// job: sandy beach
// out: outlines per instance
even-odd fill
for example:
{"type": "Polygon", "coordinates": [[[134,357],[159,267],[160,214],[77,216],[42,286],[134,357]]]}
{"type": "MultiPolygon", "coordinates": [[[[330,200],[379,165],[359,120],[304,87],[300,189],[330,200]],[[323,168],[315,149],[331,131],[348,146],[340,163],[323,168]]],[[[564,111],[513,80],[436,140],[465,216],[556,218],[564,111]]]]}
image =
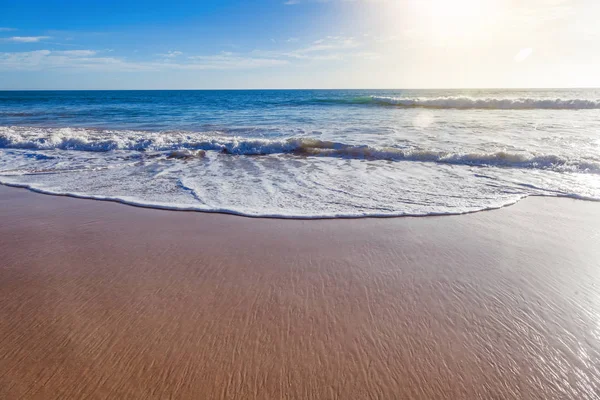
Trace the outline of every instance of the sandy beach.
{"type": "Polygon", "coordinates": [[[431,399],[598,399],[600,391],[600,204],[566,199],[530,198],[508,208],[462,216],[414,218],[309,221],[254,219],[224,215],[142,209],[115,203],[41,195],[22,189],[0,187],[0,399],[431,399]]]}

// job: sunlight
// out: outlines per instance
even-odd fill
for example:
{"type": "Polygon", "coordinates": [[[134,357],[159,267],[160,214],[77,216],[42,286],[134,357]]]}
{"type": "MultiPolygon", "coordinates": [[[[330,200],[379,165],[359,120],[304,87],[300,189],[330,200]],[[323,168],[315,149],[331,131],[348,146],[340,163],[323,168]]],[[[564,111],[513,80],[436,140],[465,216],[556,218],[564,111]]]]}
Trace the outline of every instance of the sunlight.
{"type": "Polygon", "coordinates": [[[455,0],[451,1],[445,0],[429,0],[418,3],[427,8],[428,8],[429,14],[437,18],[474,18],[479,16],[485,2],[477,0],[455,0]]]}
{"type": "Polygon", "coordinates": [[[429,20],[430,30],[434,37],[459,38],[479,34],[485,27],[485,21],[489,15],[490,2],[475,0],[456,0],[452,1],[444,0],[428,0],[419,2],[420,11],[423,13],[424,18],[429,20]]]}
{"type": "Polygon", "coordinates": [[[486,1],[474,0],[424,0],[411,2],[411,13],[418,29],[427,34],[432,40],[445,42],[449,40],[466,39],[474,40],[484,33],[488,33],[492,27],[491,23],[499,16],[498,1],[490,0],[486,1]]]}

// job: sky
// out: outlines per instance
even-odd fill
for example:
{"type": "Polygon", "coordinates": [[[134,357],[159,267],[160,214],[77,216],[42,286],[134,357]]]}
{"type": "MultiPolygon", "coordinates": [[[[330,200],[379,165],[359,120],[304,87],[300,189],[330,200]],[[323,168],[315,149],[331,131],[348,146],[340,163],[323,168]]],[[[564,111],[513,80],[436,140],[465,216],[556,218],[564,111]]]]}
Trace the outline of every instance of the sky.
{"type": "Polygon", "coordinates": [[[0,89],[215,89],[304,88],[475,88],[600,87],[600,0],[214,0],[177,1],[153,0],[76,0],[0,0],[0,89]]]}

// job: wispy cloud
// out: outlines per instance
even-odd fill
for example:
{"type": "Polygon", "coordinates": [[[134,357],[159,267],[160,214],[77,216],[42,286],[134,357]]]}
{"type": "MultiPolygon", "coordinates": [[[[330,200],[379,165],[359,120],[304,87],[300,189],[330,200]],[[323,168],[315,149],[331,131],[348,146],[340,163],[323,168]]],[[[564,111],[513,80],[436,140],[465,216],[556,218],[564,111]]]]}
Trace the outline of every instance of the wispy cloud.
{"type": "Polygon", "coordinates": [[[26,52],[8,52],[0,53],[0,70],[36,70],[57,69],[61,68],[85,70],[107,70],[132,71],[147,70],[152,68],[147,66],[126,61],[121,59],[110,57],[97,57],[95,51],[90,50],[57,51],[43,50],[26,52]]]}
{"type": "Polygon", "coordinates": [[[159,54],[158,55],[164,58],[175,58],[184,54],[180,51],[168,51],[167,53],[163,53],[159,54]]]}
{"type": "Polygon", "coordinates": [[[179,64],[179,68],[190,69],[252,69],[256,68],[280,66],[288,64],[289,61],[277,58],[256,57],[252,56],[230,53],[232,52],[223,52],[217,55],[201,56],[196,56],[188,57],[189,63],[185,64],[179,64]]]}
{"type": "Polygon", "coordinates": [[[366,60],[378,60],[382,58],[382,54],[375,52],[366,51],[364,52],[359,52],[352,54],[353,57],[366,60]]]}
{"type": "Polygon", "coordinates": [[[27,52],[8,52],[0,53],[0,70],[37,70],[60,69],[89,70],[116,71],[156,71],[177,69],[182,70],[240,70],[280,66],[288,64],[289,60],[223,52],[213,55],[191,56],[179,62],[175,61],[171,58],[153,61],[131,61],[115,57],[106,57],[93,50],[77,50],[61,51],[40,50],[27,52]]]}
{"type": "MultiPolygon", "coordinates": [[[[338,60],[345,58],[363,45],[352,37],[338,36],[328,36],[324,38],[316,40],[308,44],[292,49],[277,51],[264,51],[256,50],[252,53],[265,57],[270,57],[279,59],[311,60],[319,61],[338,60]]],[[[288,43],[293,43],[300,41],[297,39],[285,41],[288,43]]]]}
{"type": "Polygon", "coordinates": [[[4,40],[12,42],[25,43],[34,43],[51,38],[48,36],[16,36],[12,37],[6,38],[4,40]]]}
{"type": "Polygon", "coordinates": [[[17,30],[15,28],[5,27],[0,27],[0,32],[6,32],[13,31],[17,30]]]}
{"type": "MultiPolygon", "coordinates": [[[[296,44],[296,48],[273,51],[232,52],[224,51],[216,54],[184,56],[183,52],[173,50],[155,55],[154,59],[131,60],[124,58],[107,56],[108,50],[101,51],[88,49],[68,50],[42,50],[23,52],[8,52],[0,53],[0,70],[38,70],[61,69],[117,71],[154,71],[177,70],[242,70],[278,67],[295,63],[317,61],[332,61],[346,59],[355,59],[374,60],[381,56],[364,48],[363,44],[352,37],[338,36],[328,36],[303,45],[296,44]]],[[[283,40],[288,48],[298,40],[283,40]]]]}
{"type": "Polygon", "coordinates": [[[66,51],[55,51],[51,54],[79,57],[88,57],[93,56],[97,54],[97,52],[93,50],[70,50],[66,51]]]}
{"type": "Polygon", "coordinates": [[[355,39],[351,37],[333,36],[328,36],[328,37],[314,41],[311,45],[304,48],[299,49],[293,52],[294,53],[299,55],[304,54],[318,52],[336,50],[343,50],[355,48],[359,46],[359,43],[355,39]]]}

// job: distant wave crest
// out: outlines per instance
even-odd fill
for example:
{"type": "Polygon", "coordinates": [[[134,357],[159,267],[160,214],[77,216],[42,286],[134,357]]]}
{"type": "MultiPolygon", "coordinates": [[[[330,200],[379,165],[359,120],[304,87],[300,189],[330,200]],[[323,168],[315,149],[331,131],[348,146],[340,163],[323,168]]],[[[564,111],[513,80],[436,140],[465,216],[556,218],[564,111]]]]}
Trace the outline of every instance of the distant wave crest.
{"type": "Polygon", "coordinates": [[[529,98],[490,98],[460,97],[423,97],[419,98],[403,97],[375,96],[368,96],[366,97],[358,97],[350,100],[344,99],[320,99],[314,100],[318,103],[322,103],[360,105],[374,105],[404,108],[456,109],[479,109],[502,110],[517,110],[550,109],[569,110],[592,109],[600,109],[600,100],[580,99],[551,99],[529,98]]]}
{"type": "Polygon", "coordinates": [[[508,99],[488,98],[454,97],[420,98],[403,98],[393,97],[371,96],[372,101],[377,104],[403,107],[424,108],[455,109],[508,109],[512,110],[523,109],[600,109],[600,100],[574,99],[545,99],[523,98],[508,99]]]}

